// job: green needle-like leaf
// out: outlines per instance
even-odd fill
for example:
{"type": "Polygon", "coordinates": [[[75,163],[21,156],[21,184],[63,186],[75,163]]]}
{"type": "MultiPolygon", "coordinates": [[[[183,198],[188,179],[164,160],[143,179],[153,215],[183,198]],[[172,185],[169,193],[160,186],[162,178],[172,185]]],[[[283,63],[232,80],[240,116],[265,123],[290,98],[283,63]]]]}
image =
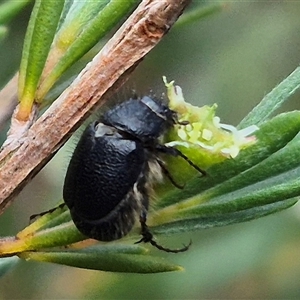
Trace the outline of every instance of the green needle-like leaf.
{"type": "Polygon", "coordinates": [[[176,211],[175,215],[179,216],[179,218],[183,218],[205,215],[229,213],[261,206],[292,198],[298,196],[300,193],[300,188],[298,183],[298,179],[300,174],[300,168],[297,168],[264,181],[259,182],[252,186],[247,187],[212,199],[204,204],[201,195],[198,197],[194,197],[184,203],[179,203],[176,207],[176,211]],[[196,205],[198,201],[199,205],[196,205]]]}
{"type": "Polygon", "coordinates": [[[208,228],[225,226],[237,223],[249,221],[272,214],[281,211],[290,207],[294,205],[297,201],[297,199],[292,199],[283,201],[249,209],[235,212],[231,213],[227,213],[207,216],[203,216],[198,218],[192,218],[185,220],[177,221],[154,227],[152,229],[155,234],[172,234],[191,231],[199,230],[208,228]]]}
{"type": "Polygon", "coordinates": [[[35,98],[35,92],[41,76],[57,27],[64,3],[63,0],[54,1],[38,0],[35,4],[29,23],[24,43],[19,78],[19,98],[20,102],[19,119],[26,119],[30,113],[33,102],[35,98]]]}
{"type": "Polygon", "coordinates": [[[129,12],[138,1],[136,0],[127,1],[119,0],[113,0],[109,1],[98,1],[76,2],[72,6],[65,20],[55,38],[48,60],[48,66],[47,66],[37,93],[37,99],[41,101],[60,76],[75,62],[79,59],[89,50],[110,30],[119,22],[121,18],[129,12]]]}
{"type": "Polygon", "coordinates": [[[87,248],[80,250],[49,252],[26,252],[22,254],[22,258],[40,261],[56,263],[81,268],[113,272],[148,273],[153,273],[175,271],[182,270],[182,268],[167,261],[159,257],[149,256],[144,254],[143,248],[136,246],[100,246],[96,247],[87,248]]]}
{"type": "Polygon", "coordinates": [[[72,221],[69,221],[55,227],[51,227],[51,228],[38,231],[38,232],[31,237],[31,235],[24,239],[24,246],[29,250],[60,246],[66,245],[80,241],[81,241],[87,238],[81,234],[74,225],[72,221]]]}
{"type": "Polygon", "coordinates": [[[47,212],[41,215],[38,214],[38,215],[34,217],[35,221],[33,222],[23,230],[22,231],[18,233],[18,238],[23,238],[36,232],[42,230],[40,229],[45,229],[50,228],[63,223],[67,222],[71,220],[70,216],[69,211],[66,211],[68,207],[64,206],[63,207],[59,207],[55,208],[49,212],[47,212]]]}

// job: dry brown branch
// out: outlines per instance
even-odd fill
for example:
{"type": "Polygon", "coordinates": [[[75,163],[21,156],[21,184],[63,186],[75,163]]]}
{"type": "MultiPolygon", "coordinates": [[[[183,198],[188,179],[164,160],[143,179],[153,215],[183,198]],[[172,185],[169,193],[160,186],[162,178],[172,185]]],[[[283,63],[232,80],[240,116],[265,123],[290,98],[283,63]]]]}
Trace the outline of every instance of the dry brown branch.
{"type": "Polygon", "coordinates": [[[88,115],[89,111],[101,102],[112,91],[111,87],[118,85],[127,78],[140,60],[155,46],[178,18],[190,0],[144,0],[113,37],[93,60],[89,63],[72,84],[26,132],[22,133],[22,137],[18,137],[16,148],[8,152],[4,147],[2,154],[0,177],[0,213],[8,206],[12,199],[24,186],[49,160],[63,144],[72,133],[88,115]]]}

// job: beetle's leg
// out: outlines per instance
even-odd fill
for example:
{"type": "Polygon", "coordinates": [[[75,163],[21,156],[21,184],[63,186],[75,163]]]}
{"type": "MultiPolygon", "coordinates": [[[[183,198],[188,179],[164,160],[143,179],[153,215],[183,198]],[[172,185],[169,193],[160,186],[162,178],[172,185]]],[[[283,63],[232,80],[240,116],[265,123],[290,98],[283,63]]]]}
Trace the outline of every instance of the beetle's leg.
{"type": "Polygon", "coordinates": [[[153,239],[153,235],[150,231],[146,223],[147,214],[146,210],[142,210],[140,217],[141,230],[142,238],[138,241],[135,244],[143,242],[148,243],[148,242],[153,246],[160,250],[170,253],[175,253],[184,252],[188,250],[192,242],[190,241],[188,245],[184,245],[184,247],[177,249],[172,249],[166,248],[159,244],[155,241],[153,239]]]}
{"type": "Polygon", "coordinates": [[[139,243],[144,242],[146,243],[151,241],[153,239],[153,235],[152,234],[148,228],[147,224],[146,223],[147,217],[147,213],[145,209],[142,209],[142,211],[140,215],[141,232],[142,238],[138,241],[135,244],[139,243]]]}
{"type": "Polygon", "coordinates": [[[193,163],[190,159],[179,150],[174,147],[170,147],[160,144],[159,144],[155,146],[156,150],[162,153],[168,154],[174,156],[179,156],[183,158],[186,162],[203,175],[205,176],[206,174],[206,172],[193,163]]]}
{"type": "Polygon", "coordinates": [[[184,187],[184,185],[181,185],[176,182],[168,170],[165,166],[163,162],[159,159],[157,157],[157,162],[161,168],[164,174],[176,188],[181,189],[185,188],[184,187]]]}
{"type": "Polygon", "coordinates": [[[46,211],[36,214],[30,216],[30,223],[31,223],[37,219],[38,218],[49,213],[51,213],[59,209],[63,209],[66,204],[64,203],[63,203],[59,205],[58,206],[46,211]]]}
{"type": "Polygon", "coordinates": [[[175,123],[181,125],[185,126],[189,124],[190,124],[190,122],[186,120],[187,121],[178,121],[175,123]]]}

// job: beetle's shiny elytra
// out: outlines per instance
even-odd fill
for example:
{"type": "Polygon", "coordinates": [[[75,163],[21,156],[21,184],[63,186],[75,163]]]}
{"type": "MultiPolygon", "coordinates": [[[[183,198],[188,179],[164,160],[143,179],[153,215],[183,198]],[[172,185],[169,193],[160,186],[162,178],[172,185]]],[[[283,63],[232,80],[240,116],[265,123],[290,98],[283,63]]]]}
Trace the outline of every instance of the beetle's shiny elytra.
{"type": "Polygon", "coordinates": [[[140,220],[142,238],[139,242],[149,242],[158,249],[170,252],[179,252],[187,250],[189,246],[179,249],[172,250],[161,246],[156,243],[146,224],[147,213],[149,204],[149,193],[153,177],[161,177],[164,172],[174,184],[160,157],[161,152],[176,156],[181,156],[194,167],[203,172],[177,149],[160,144],[159,139],[170,126],[174,126],[176,119],[176,113],[160,102],[146,96],[140,99],[131,99],[116,106],[104,114],[99,122],[95,122],[88,126],[84,132],[72,156],[65,179],[63,192],[64,200],[70,210],[72,218],[79,231],[88,237],[102,241],[111,241],[121,238],[130,232],[137,218],[140,220]]]}
{"type": "Polygon", "coordinates": [[[128,233],[131,229],[136,219],[136,214],[141,207],[140,199],[137,198],[134,192],[139,181],[139,177],[143,176],[145,165],[145,155],[142,143],[125,138],[114,128],[105,125],[101,123],[92,123],[84,132],[75,150],[69,165],[65,180],[63,194],[65,202],[70,210],[72,218],[75,224],[80,231],[87,236],[102,241],[109,241],[119,239],[128,233]]]}

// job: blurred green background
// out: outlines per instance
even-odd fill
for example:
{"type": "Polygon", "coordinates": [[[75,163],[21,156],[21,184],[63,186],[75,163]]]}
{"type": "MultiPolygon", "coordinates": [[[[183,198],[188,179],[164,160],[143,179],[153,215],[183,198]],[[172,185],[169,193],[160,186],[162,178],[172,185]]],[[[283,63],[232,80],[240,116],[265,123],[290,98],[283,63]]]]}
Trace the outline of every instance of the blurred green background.
{"type": "MultiPolygon", "coordinates": [[[[1,279],[0,290],[0,299],[141,299],[198,299],[211,298],[226,299],[257,298],[272,299],[277,298],[300,299],[300,206],[296,205],[287,211],[252,222],[225,227],[192,232],[159,241],[165,245],[177,245],[192,239],[194,243],[188,252],[175,255],[158,252],[154,254],[163,256],[185,267],[185,271],[181,272],[149,275],[117,274],[77,269],[49,264],[22,261],[1,279]]],[[[217,115],[221,117],[222,122],[236,125],[252,108],[267,93],[297,67],[300,61],[300,3],[289,1],[275,2],[271,1],[257,2],[240,2],[226,2],[226,7],[222,12],[187,26],[172,29],[159,45],[144,59],[123,90],[129,90],[133,88],[141,92],[152,90],[159,94],[165,90],[161,78],[165,74],[169,80],[174,79],[183,89],[186,100],[200,105],[218,103],[217,115]]],[[[63,179],[74,144],[71,140],[34,179],[21,193],[13,204],[0,218],[0,236],[13,235],[28,224],[29,216],[52,207],[61,197],[63,179]]],[[[16,71],[19,64],[22,44],[30,9],[29,7],[10,23],[9,34],[0,44],[0,88],[16,71]]],[[[282,111],[300,109],[298,92],[282,107],[282,111]]],[[[1,132],[1,138],[5,138],[5,132],[1,132]]]]}

